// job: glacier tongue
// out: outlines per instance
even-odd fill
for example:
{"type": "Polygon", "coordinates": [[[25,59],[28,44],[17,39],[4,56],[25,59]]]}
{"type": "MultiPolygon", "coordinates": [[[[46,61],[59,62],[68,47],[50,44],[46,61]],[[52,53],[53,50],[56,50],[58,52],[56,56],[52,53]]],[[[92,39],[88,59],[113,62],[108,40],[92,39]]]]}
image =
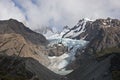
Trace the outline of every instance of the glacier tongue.
{"type": "Polygon", "coordinates": [[[81,40],[76,40],[65,38],[56,38],[54,39],[49,39],[50,43],[49,46],[54,46],[52,45],[61,43],[68,48],[68,51],[63,54],[60,56],[55,56],[49,57],[51,56],[47,57],[50,59],[51,63],[49,66],[49,70],[50,69],[54,71],[66,70],[65,69],[65,67],[69,64],[74,60],[75,60],[75,55],[77,50],[80,49],[84,48],[88,42],[89,41],[81,40]]]}

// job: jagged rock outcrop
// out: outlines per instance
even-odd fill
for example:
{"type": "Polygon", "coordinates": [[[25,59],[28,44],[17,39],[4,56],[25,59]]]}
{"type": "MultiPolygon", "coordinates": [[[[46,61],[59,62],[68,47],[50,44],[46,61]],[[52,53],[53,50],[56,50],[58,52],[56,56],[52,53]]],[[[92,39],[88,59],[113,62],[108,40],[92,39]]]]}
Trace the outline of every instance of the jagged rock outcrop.
{"type": "Polygon", "coordinates": [[[47,46],[49,47],[47,51],[48,51],[46,55],[51,56],[60,56],[66,52],[67,52],[68,48],[67,50],[67,46],[65,46],[61,43],[57,44],[55,44],[51,46],[47,46]]]}
{"type": "Polygon", "coordinates": [[[3,80],[60,80],[60,79],[59,75],[58,75],[54,73],[48,69],[46,68],[37,61],[35,59],[31,58],[26,58],[15,56],[8,56],[0,55],[0,79],[3,80]]]}

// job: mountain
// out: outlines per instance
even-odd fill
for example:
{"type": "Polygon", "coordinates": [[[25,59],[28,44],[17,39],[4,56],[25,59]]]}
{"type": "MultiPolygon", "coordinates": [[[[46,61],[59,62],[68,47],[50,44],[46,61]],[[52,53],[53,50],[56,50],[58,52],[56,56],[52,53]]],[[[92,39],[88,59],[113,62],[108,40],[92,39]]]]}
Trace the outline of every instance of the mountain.
{"type": "Polygon", "coordinates": [[[0,21],[0,54],[8,55],[10,56],[15,55],[23,57],[31,57],[37,60],[41,63],[46,66],[47,65],[49,64],[49,60],[47,56],[45,56],[46,50],[45,52],[45,47],[48,42],[45,37],[41,34],[39,34],[35,32],[34,32],[28,28],[23,25],[22,23],[17,21],[13,19],[8,20],[0,21]]]}
{"type": "Polygon", "coordinates": [[[23,23],[19,22],[18,21],[13,19],[8,19],[10,20],[6,20],[0,21],[0,34],[5,34],[14,33],[22,35],[26,40],[30,42],[35,44],[40,45],[42,44],[43,45],[47,43],[47,42],[46,38],[42,35],[35,32],[34,32],[27,27],[25,27],[25,25],[23,23]]]}
{"type": "Polygon", "coordinates": [[[117,51],[119,52],[120,38],[120,21],[118,19],[114,19],[109,18],[105,19],[98,19],[94,21],[83,19],[79,21],[77,25],[76,25],[63,35],[63,39],[65,37],[74,39],[78,39],[78,40],[82,39],[90,42],[89,43],[87,46],[88,46],[86,50],[90,50],[89,51],[85,51],[88,52],[92,51],[92,53],[97,53],[102,52],[103,54],[105,53],[101,51],[107,51],[105,52],[109,51],[109,52],[111,51],[112,53],[112,50],[117,51]],[[115,50],[113,49],[116,48],[115,50]],[[105,50],[106,49],[108,50],[105,50]]]}
{"type": "Polygon", "coordinates": [[[92,20],[86,18],[79,20],[80,21],[76,24],[78,25],[76,25],[71,28],[68,26],[64,26],[61,31],[57,30],[56,31],[55,33],[53,29],[49,27],[45,27],[41,29],[42,28],[35,30],[35,31],[40,33],[44,35],[49,39],[50,38],[66,38],[77,39],[81,39],[79,38],[78,37],[78,36],[84,33],[86,29],[86,25],[91,22],[92,22],[92,20]]]}
{"type": "Polygon", "coordinates": [[[47,66],[51,63],[50,62],[47,55],[45,55],[45,53],[47,54],[46,47],[48,43],[48,40],[41,34],[34,32],[25,26],[20,22],[16,21],[18,20],[11,19],[9,20],[0,21],[0,66],[1,64],[0,71],[0,79],[5,80],[40,80],[59,80],[60,76],[54,73],[48,69],[47,70],[47,66]]]}
{"type": "Polygon", "coordinates": [[[69,74],[64,78],[67,78],[69,80],[118,80],[120,79],[119,75],[120,70],[119,68],[120,64],[118,62],[120,58],[120,20],[116,19],[106,18],[108,19],[98,19],[94,21],[89,21],[87,22],[85,27],[85,31],[73,38],[79,39],[83,39],[89,41],[89,42],[85,48],[78,52],[78,54],[76,54],[76,60],[73,64],[72,62],[72,66],[77,66],[78,68],[73,71],[73,72],[69,74]]]}
{"type": "MultiPolygon", "coordinates": [[[[77,53],[72,53],[77,57],[82,54],[86,53],[91,54],[95,54],[92,56],[96,56],[99,57],[103,55],[103,56],[111,53],[115,53],[118,52],[119,54],[120,50],[119,48],[120,38],[119,29],[120,29],[119,25],[120,21],[116,19],[106,18],[108,19],[99,19],[92,21],[94,20],[90,20],[86,18],[85,19],[81,19],[77,24],[78,25],[76,25],[71,28],[70,28],[67,26],[64,27],[62,31],[62,32],[58,33],[60,34],[57,33],[53,35],[48,37],[48,39],[56,40],[55,44],[57,44],[57,42],[61,41],[63,45],[65,43],[67,42],[62,41],[66,38],[69,38],[74,39],[81,40],[81,39],[89,42],[89,43],[85,48],[80,51],[78,49],[77,53]]],[[[55,50],[53,52],[53,50],[49,53],[53,56],[59,55],[60,56],[65,53],[65,52],[59,53],[55,50]],[[59,54],[56,54],[57,53],[59,54]]],[[[76,64],[79,62],[74,62],[68,65],[69,70],[70,69],[75,67],[74,63],[76,64]]],[[[66,50],[66,54],[67,53],[70,53],[68,52],[66,50]]],[[[71,43],[75,41],[73,41],[70,43],[73,44],[71,43]]],[[[72,45],[67,45],[69,46],[66,47],[70,46],[72,45]]],[[[69,42],[68,39],[67,41],[69,42]]],[[[63,50],[66,48],[62,49],[63,50]]]]}
{"type": "Polygon", "coordinates": [[[37,75],[37,80],[38,79],[48,80],[59,80],[60,78],[61,77],[61,80],[120,80],[120,62],[119,64],[120,58],[120,20],[116,19],[106,18],[108,19],[97,19],[93,21],[91,20],[85,19],[79,20],[78,24],[70,28],[67,26],[64,27],[62,32],[58,33],[54,33],[52,29],[46,29],[45,27],[45,34],[49,33],[49,32],[53,34],[51,36],[47,36],[47,39],[41,34],[32,31],[21,23],[17,21],[12,19],[3,21],[0,21],[0,53],[3,57],[0,57],[0,63],[3,67],[0,68],[0,72],[2,76],[2,78],[8,77],[12,77],[11,74],[18,74],[15,76],[19,77],[20,74],[21,76],[26,78],[33,79],[29,76],[36,75],[37,75]],[[59,76],[38,64],[37,62],[39,62],[55,72],[55,70],[62,75],[63,74],[65,75],[63,76],[59,76]],[[9,63],[13,63],[9,67],[13,66],[12,69],[8,67],[5,66],[10,64],[9,63]],[[4,69],[8,70],[8,74],[6,71],[4,73],[4,69]],[[28,59],[28,57],[35,58],[33,59],[28,59]],[[3,63],[7,61],[8,63],[3,63]],[[21,73],[26,73],[22,75],[21,73]],[[23,70],[21,70],[21,66],[23,70]],[[67,73],[72,72],[69,74],[67,73]],[[7,74],[5,77],[6,72],[7,74]],[[65,71],[68,70],[68,72],[65,71]],[[73,72],[70,71],[73,70],[73,72]],[[17,60],[16,62],[14,61],[17,60]]]}
{"type": "Polygon", "coordinates": [[[8,56],[0,55],[0,79],[3,80],[60,80],[60,79],[59,75],[58,75],[54,73],[48,69],[46,68],[37,61],[35,59],[31,58],[30,57],[26,58],[15,56],[8,56]]]}
{"type": "Polygon", "coordinates": [[[71,28],[65,28],[68,30],[65,34],[64,33],[62,37],[65,38],[79,39],[81,38],[76,38],[81,34],[83,34],[86,30],[86,26],[89,21],[90,23],[90,20],[86,18],[84,19],[79,20],[79,22],[77,23],[78,24],[71,28]]]}
{"type": "Polygon", "coordinates": [[[0,34],[0,54],[12,56],[13,55],[15,55],[23,57],[31,57],[37,60],[44,65],[45,65],[49,64],[49,60],[48,60],[47,56],[44,55],[42,46],[38,46],[31,43],[28,43],[23,36],[19,35],[21,34],[9,33],[11,34],[0,34]]]}
{"type": "Polygon", "coordinates": [[[91,34],[89,32],[89,34],[86,38],[86,40],[89,40],[90,42],[88,45],[88,46],[85,51],[85,52],[89,52],[90,54],[90,52],[94,54],[96,54],[96,56],[102,56],[106,54],[113,53],[119,53],[120,51],[120,45],[119,47],[120,43],[120,21],[116,19],[112,19],[108,18],[109,19],[99,19],[93,22],[90,26],[92,28],[91,33],[91,34]],[[91,36],[92,35],[92,38],[88,38],[91,36]],[[92,33],[93,32],[95,32],[95,34],[92,33]]]}

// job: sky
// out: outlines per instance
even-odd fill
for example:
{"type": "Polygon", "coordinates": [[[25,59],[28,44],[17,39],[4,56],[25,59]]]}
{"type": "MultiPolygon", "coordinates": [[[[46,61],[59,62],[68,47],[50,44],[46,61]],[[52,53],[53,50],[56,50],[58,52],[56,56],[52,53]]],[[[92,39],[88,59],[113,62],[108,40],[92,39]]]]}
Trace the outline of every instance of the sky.
{"type": "Polygon", "coordinates": [[[24,23],[26,26],[34,30],[35,29],[41,28],[46,26],[51,27],[55,29],[60,29],[65,26],[67,25],[70,27],[74,26],[80,19],[84,18],[88,18],[94,20],[98,18],[106,18],[108,17],[120,19],[120,0],[0,0],[0,20],[4,20],[12,18],[24,23]]]}

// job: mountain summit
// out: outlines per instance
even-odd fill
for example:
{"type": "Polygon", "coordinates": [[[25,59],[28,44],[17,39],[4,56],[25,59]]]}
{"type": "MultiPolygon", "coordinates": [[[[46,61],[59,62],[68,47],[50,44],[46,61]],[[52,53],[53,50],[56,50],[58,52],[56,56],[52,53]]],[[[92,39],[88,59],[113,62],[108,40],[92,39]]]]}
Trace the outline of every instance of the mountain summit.
{"type": "Polygon", "coordinates": [[[73,38],[79,39],[83,39],[89,41],[88,45],[85,48],[78,52],[78,54],[76,56],[77,59],[76,60],[73,64],[72,62],[72,66],[79,66],[79,68],[78,68],[71,73],[67,75],[68,79],[69,80],[118,80],[120,79],[119,75],[120,69],[119,70],[120,63],[116,63],[119,61],[120,57],[120,24],[120,20],[116,19],[106,18],[108,19],[98,19],[94,21],[88,21],[85,26],[84,32],[83,32],[76,37],[73,38]]]}
{"type": "Polygon", "coordinates": [[[25,25],[23,23],[19,22],[18,21],[13,19],[8,19],[10,20],[6,20],[0,21],[0,34],[7,34],[14,33],[22,35],[25,39],[35,44],[36,44],[40,45],[38,44],[42,45],[40,44],[46,44],[47,42],[46,38],[42,35],[34,32],[27,27],[25,27],[25,25]]]}
{"type": "Polygon", "coordinates": [[[13,55],[15,55],[23,57],[31,57],[37,60],[44,65],[48,65],[49,64],[49,60],[48,60],[47,56],[44,55],[45,51],[45,49],[44,51],[46,45],[48,42],[45,37],[41,34],[39,34],[35,32],[34,32],[28,28],[23,25],[25,24],[21,24],[23,23],[16,21],[18,20],[11,19],[9,20],[0,21],[0,54],[12,56],[13,55]]]}

